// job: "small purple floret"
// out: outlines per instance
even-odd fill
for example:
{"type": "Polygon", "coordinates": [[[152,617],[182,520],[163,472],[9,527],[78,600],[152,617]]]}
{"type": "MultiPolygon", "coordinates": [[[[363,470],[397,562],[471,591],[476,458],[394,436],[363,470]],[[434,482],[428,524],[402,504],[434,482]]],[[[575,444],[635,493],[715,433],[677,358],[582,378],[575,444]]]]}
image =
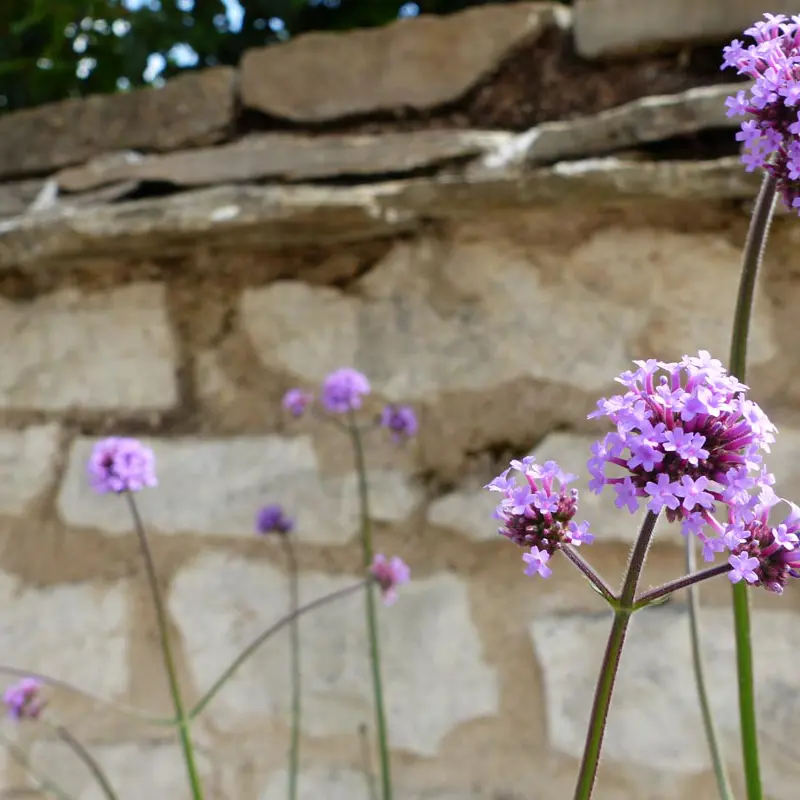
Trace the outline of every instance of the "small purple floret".
{"type": "Polygon", "coordinates": [[[390,404],[383,409],[380,420],[381,426],[387,428],[392,434],[394,441],[399,443],[405,439],[413,437],[417,433],[418,425],[416,415],[411,406],[398,406],[390,404]]]}
{"type": "Polygon", "coordinates": [[[41,695],[42,683],[38,679],[29,677],[21,680],[7,689],[2,697],[10,717],[16,721],[27,719],[38,719],[45,704],[41,695]]]}
{"type": "Polygon", "coordinates": [[[298,388],[294,388],[287,391],[283,398],[282,403],[283,408],[295,417],[300,417],[314,398],[312,394],[298,388]]]}
{"type": "Polygon", "coordinates": [[[800,16],[792,16],[764,14],[765,20],[759,21],[743,33],[755,41],[747,46],[736,39],[723,49],[722,69],[735,68],[740,75],[747,75],[755,81],[750,93],[740,90],[726,101],[727,117],[747,116],[735,138],[744,145],[742,160],[748,172],[762,168],[774,176],[787,209],[800,210],[800,120],[797,115],[800,110],[800,16]]]}
{"type": "Polygon", "coordinates": [[[136,492],[146,487],[155,487],[157,483],[155,472],[155,458],[152,450],[133,438],[110,437],[96,443],[89,460],[87,469],[92,487],[99,493],[121,493],[127,491],[136,492]]]}
{"type": "Polygon", "coordinates": [[[410,581],[410,569],[401,558],[395,556],[388,560],[384,554],[376,554],[370,570],[380,587],[384,605],[391,606],[398,598],[397,587],[410,581]]]}
{"type": "Polygon", "coordinates": [[[328,412],[342,414],[362,408],[362,397],[370,393],[371,389],[368,379],[363,374],[352,368],[341,368],[328,375],[324,381],[321,394],[321,402],[328,412]]]}
{"type": "Polygon", "coordinates": [[[260,509],[256,518],[256,532],[263,535],[274,533],[286,534],[292,531],[294,527],[294,521],[286,515],[282,507],[277,504],[271,504],[260,509]]]}

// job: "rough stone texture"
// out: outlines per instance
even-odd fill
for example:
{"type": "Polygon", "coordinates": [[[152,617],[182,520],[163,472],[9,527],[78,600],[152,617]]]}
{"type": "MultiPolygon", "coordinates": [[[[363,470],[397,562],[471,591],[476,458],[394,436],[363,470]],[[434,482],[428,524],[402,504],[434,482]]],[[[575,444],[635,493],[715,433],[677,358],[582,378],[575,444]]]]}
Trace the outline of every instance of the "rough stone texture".
{"type": "Polygon", "coordinates": [[[488,164],[477,164],[460,174],[384,182],[353,187],[293,186],[221,186],[168,196],[87,208],[57,207],[49,214],[31,214],[0,221],[0,268],[58,268],[92,259],[187,257],[203,245],[223,255],[246,249],[280,251],[290,246],[328,246],[349,244],[423,229],[432,220],[464,220],[492,212],[547,207],[579,199],[584,204],[626,199],[751,200],[758,190],[759,175],[745,172],[736,156],[709,161],[644,162],[605,158],[563,163],[533,171],[514,165],[513,148],[488,164]]]}
{"type": "MultiPolygon", "coordinates": [[[[327,800],[369,800],[370,796],[363,772],[348,768],[330,767],[310,769],[302,772],[298,785],[298,800],[318,800],[323,797],[327,800]]],[[[400,800],[479,800],[480,795],[472,791],[442,790],[418,787],[410,791],[401,785],[395,788],[395,796],[400,800]]],[[[282,800],[286,797],[287,775],[285,769],[272,774],[263,791],[258,800],[282,800]]]]}
{"type": "Polygon", "coordinates": [[[4,663],[54,676],[102,697],[111,698],[126,691],[129,673],[127,628],[129,610],[128,589],[124,580],[108,587],[102,583],[54,586],[38,589],[24,587],[18,579],[7,573],[0,572],[0,627],[4,649],[10,655],[4,663]]]}
{"type": "Polygon", "coordinates": [[[177,400],[175,346],[166,310],[164,288],[155,284],[137,284],[105,292],[85,295],[74,289],[64,289],[24,303],[0,299],[0,338],[4,343],[7,355],[0,379],[0,408],[27,408],[52,411],[74,409],[106,410],[122,409],[131,411],[169,409],[177,400]]]}
{"type": "Polygon", "coordinates": [[[40,180],[27,180],[11,183],[0,184],[0,218],[16,216],[24,213],[35,199],[44,186],[44,182],[40,180]]]}
{"type": "MultiPolygon", "coordinates": [[[[499,699],[496,671],[484,662],[481,644],[470,615],[466,585],[453,575],[441,574],[413,581],[403,591],[402,602],[380,612],[388,720],[392,745],[420,755],[434,756],[445,736],[463,722],[497,714],[499,699]],[[418,712],[425,707],[424,719],[418,712]]],[[[207,687],[230,662],[266,625],[287,607],[287,580],[276,568],[217,553],[205,553],[182,569],[174,580],[169,598],[170,612],[180,630],[197,686],[207,687]]],[[[303,660],[304,707],[303,726],[308,736],[352,735],[361,723],[371,720],[371,698],[363,619],[363,600],[359,593],[324,607],[303,618],[300,628],[302,647],[313,648],[314,658],[303,660]]],[[[290,694],[286,642],[283,632],[264,646],[243,668],[207,712],[214,725],[227,732],[255,723],[265,715],[288,716],[290,694]]],[[[301,603],[353,584],[356,578],[309,573],[301,575],[301,603]]]]}
{"type": "MultiPolygon", "coordinates": [[[[645,766],[677,774],[705,771],[709,762],[695,695],[686,689],[693,686],[687,616],[682,608],[663,607],[645,612],[633,620],[622,660],[605,739],[604,753],[606,761],[645,766]]],[[[531,634],[544,677],[549,737],[553,746],[576,758],[580,756],[597,673],[611,620],[604,615],[546,615],[531,622],[531,634]]],[[[758,699],[761,716],[771,722],[761,730],[765,778],[769,781],[768,792],[776,798],[792,798],[799,772],[795,761],[792,765],[791,744],[799,734],[797,691],[800,682],[787,667],[800,645],[797,615],[787,610],[754,611],[753,627],[758,699]]],[[[735,661],[731,614],[724,610],[706,609],[703,616],[704,643],[712,706],[734,768],[736,761],[738,711],[732,697],[735,691],[735,661]]]]}
{"type": "Polygon", "coordinates": [[[0,513],[10,515],[23,514],[31,503],[51,486],[60,458],[61,437],[59,426],[55,424],[33,426],[20,431],[0,431],[0,513]]]}
{"type": "MultiPolygon", "coordinates": [[[[622,55],[664,49],[678,49],[694,44],[719,41],[737,35],[763,16],[765,6],[761,0],[672,0],[668,4],[658,0],[575,0],[574,21],[576,49],[581,56],[591,58],[622,55]]],[[[770,13],[794,14],[797,9],[792,3],[778,1],[770,6],[770,13]]]]}
{"type": "MultiPolygon", "coordinates": [[[[702,347],[723,354],[728,346],[730,310],[735,302],[737,251],[722,239],[708,235],[685,236],[662,230],[606,227],[558,257],[527,247],[523,219],[503,223],[465,226],[446,242],[423,239],[399,245],[357,284],[355,293],[285,281],[245,292],[241,305],[241,319],[264,365],[313,384],[338,364],[353,364],[371,376],[374,389],[392,401],[433,401],[447,393],[484,391],[521,378],[554,382],[588,392],[603,390],[636,352],[668,359],[702,347]],[[552,337],[553,311],[558,307],[559,337],[552,337]]],[[[773,339],[760,306],[749,352],[752,364],[764,363],[776,353],[773,339]]]]}
{"type": "Polygon", "coordinates": [[[125,93],[67,100],[17,112],[0,118],[0,179],[46,172],[88,160],[102,152],[129,149],[164,151],[213,143],[223,138],[233,119],[236,71],[228,66],[181,75],[160,88],[148,88],[125,93]]]}
{"type": "Polygon", "coordinates": [[[82,192],[99,186],[127,181],[147,181],[166,182],[181,186],[197,186],[271,179],[279,179],[295,181],[327,179],[345,176],[370,176],[402,173],[468,159],[494,149],[513,138],[513,134],[487,131],[432,131],[372,135],[347,135],[307,136],[292,134],[273,134],[251,135],[231,145],[196,149],[156,156],[138,157],[132,154],[115,159],[103,159],[63,170],[55,177],[62,191],[82,192]]]}
{"type": "Polygon", "coordinates": [[[247,51],[241,63],[241,91],[243,106],[296,121],[317,122],[389,109],[428,109],[454,101],[490,73],[523,42],[529,41],[556,24],[567,25],[570,13],[561,6],[547,3],[519,3],[476,9],[446,16],[426,16],[413,20],[402,20],[380,28],[350,31],[345,34],[308,33],[282,45],[247,51]]]}
{"type": "MultiPolygon", "coordinates": [[[[328,476],[321,473],[310,436],[287,438],[268,436],[264,437],[234,437],[213,440],[191,439],[144,440],[155,451],[159,486],[157,492],[141,492],[137,501],[152,533],[186,533],[253,538],[255,512],[265,503],[280,501],[297,520],[297,535],[302,542],[343,545],[357,533],[359,524],[357,482],[354,470],[328,476]]],[[[98,528],[112,536],[132,532],[130,518],[120,511],[119,500],[115,496],[96,495],[87,484],[86,465],[94,440],[81,438],[74,442],[57,500],[58,512],[68,524],[98,528]]],[[[375,521],[398,522],[406,518],[418,501],[418,492],[399,470],[374,470],[370,476],[372,510],[375,521]]]]}
{"type": "Polygon", "coordinates": [[[742,120],[726,116],[725,99],[742,88],[742,83],[697,88],[675,95],[649,96],[595,115],[569,120],[544,123],[504,142],[498,141],[496,148],[485,154],[481,163],[489,170],[512,164],[542,164],[606,153],[644,143],[659,141],[708,129],[737,128],[742,120]]]}
{"type": "MultiPolygon", "coordinates": [[[[162,798],[172,800],[188,800],[191,796],[187,783],[185,768],[180,747],[176,744],[122,743],[118,744],[90,746],[92,755],[97,761],[121,800],[136,800],[140,798],[162,798]]],[[[53,742],[41,741],[33,746],[31,756],[33,765],[54,780],[75,800],[104,800],[105,796],[83,764],[64,746],[53,742]]],[[[212,769],[208,758],[200,751],[197,760],[199,773],[209,798],[220,797],[214,790],[212,769]]]]}

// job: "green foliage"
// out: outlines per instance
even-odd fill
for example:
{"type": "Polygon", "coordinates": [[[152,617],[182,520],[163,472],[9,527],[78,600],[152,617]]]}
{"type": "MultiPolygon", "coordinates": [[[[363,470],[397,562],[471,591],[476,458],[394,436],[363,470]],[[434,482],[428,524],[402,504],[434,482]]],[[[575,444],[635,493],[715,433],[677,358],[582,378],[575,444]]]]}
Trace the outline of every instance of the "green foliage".
{"type": "MultiPolygon", "coordinates": [[[[274,43],[309,30],[341,30],[382,25],[397,18],[404,0],[240,0],[242,24],[232,29],[223,0],[35,0],[1,0],[0,5],[0,108],[18,109],[68,97],[108,92],[144,84],[149,56],[159,54],[167,61],[158,79],[167,78],[183,70],[223,64],[235,65],[245,49],[274,43]],[[186,54],[197,53],[196,61],[188,62],[186,54]],[[189,45],[182,48],[174,49],[176,44],[189,45]]],[[[421,13],[446,14],[472,6],[515,0],[416,0],[421,13]]]]}

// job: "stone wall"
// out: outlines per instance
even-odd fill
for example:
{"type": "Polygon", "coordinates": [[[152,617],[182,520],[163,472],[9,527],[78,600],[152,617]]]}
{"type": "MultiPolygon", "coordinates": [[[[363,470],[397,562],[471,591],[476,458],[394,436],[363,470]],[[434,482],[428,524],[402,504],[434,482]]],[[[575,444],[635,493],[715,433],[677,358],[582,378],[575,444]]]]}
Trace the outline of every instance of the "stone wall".
{"type": "MultiPolygon", "coordinates": [[[[317,422],[287,422],[278,405],[288,386],[312,386],[338,365],[354,365],[372,378],[376,401],[410,401],[422,414],[419,440],[401,450],[376,435],[368,447],[378,546],[409,561],[414,579],[396,606],[382,613],[389,713],[398,798],[405,800],[563,800],[571,791],[608,620],[599,601],[564,562],[548,582],[524,578],[518,551],[496,537],[491,498],[479,488],[511,458],[532,451],[582,473],[595,429],[585,416],[633,357],[673,358],[702,347],[725,358],[749,206],[759,181],[740,167],[722,100],[732,89],[692,61],[702,42],[735,33],[723,25],[645,57],[589,64],[572,52],[572,16],[564,7],[519,3],[337,36],[311,36],[246,56],[239,73],[222,68],[178,78],[162,89],[58,104],[0,118],[0,326],[5,358],[0,380],[0,631],[5,663],[56,675],[124,706],[111,709],[66,692],[55,692],[51,707],[96,753],[125,798],[185,798],[179,751],[168,731],[124,712],[129,705],[164,716],[169,706],[140,557],[124,506],[87,490],[84,463],[93,439],[112,432],[142,436],[156,450],[160,487],[140,497],[167,595],[183,683],[196,699],[249,638],[285,610],[287,577],[280,547],[251,533],[256,507],[277,499],[295,514],[304,599],[353,582],[359,561],[354,471],[336,432],[317,422]],[[531,90],[527,106],[511,90],[509,64],[528,65],[533,87],[568,85],[578,73],[604,87],[583,115],[531,90]],[[351,58],[381,79],[369,87],[342,68],[351,58]],[[651,74],[637,89],[618,76],[651,74]]],[[[687,623],[681,599],[636,618],[610,723],[598,797],[610,800],[671,800],[714,796],[689,666],[687,623]]],[[[366,799],[359,729],[371,716],[360,604],[354,597],[304,620],[303,798],[366,799]]],[[[196,730],[209,797],[242,800],[283,798],[288,727],[286,640],[278,637],[259,653],[203,716],[196,730]]],[[[754,321],[750,384],[781,430],[772,461],[782,494],[800,497],[800,432],[798,224],[784,215],[775,223],[754,321]]],[[[773,800],[797,796],[799,596],[791,589],[782,599],[753,593],[766,779],[773,800]]],[[[729,592],[723,580],[704,593],[707,656],[720,727],[734,768],[737,750],[729,592]]],[[[606,576],[620,574],[637,522],[586,493],[581,509],[599,534],[590,556],[606,576]]],[[[98,797],[88,777],[44,731],[21,731],[34,760],[82,800],[98,797]]],[[[655,583],[681,574],[683,554],[675,529],[660,530],[644,580],[655,583]]],[[[19,764],[0,762],[0,787],[24,783],[19,764]]]]}

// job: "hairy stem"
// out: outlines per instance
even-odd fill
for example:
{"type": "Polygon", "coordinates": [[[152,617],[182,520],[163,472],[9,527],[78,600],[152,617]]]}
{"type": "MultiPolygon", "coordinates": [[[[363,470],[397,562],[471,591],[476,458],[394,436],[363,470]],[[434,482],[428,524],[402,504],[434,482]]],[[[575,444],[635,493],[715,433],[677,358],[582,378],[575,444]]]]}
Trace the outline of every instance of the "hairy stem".
{"type": "MultiPolygon", "coordinates": [[[[383,695],[379,638],[374,587],[370,585],[365,592],[366,606],[366,621],[372,677],[382,793],[382,800],[392,800],[392,791],[388,737],[383,695]]],[[[374,559],[366,464],[361,434],[351,412],[350,429],[357,471],[360,508],[361,535],[363,562],[365,569],[369,569],[374,559]]]]}
{"type": "Polygon", "coordinates": [[[299,623],[299,575],[297,561],[290,535],[286,534],[281,537],[285,552],[289,571],[289,589],[290,601],[289,614],[291,618],[290,627],[291,675],[292,704],[291,709],[291,737],[289,757],[288,800],[296,800],[299,768],[300,729],[301,711],[301,673],[299,623]]]}
{"type": "Polygon", "coordinates": [[[725,574],[731,570],[731,565],[725,563],[707,569],[694,572],[675,580],[666,583],[656,588],[643,593],[637,597],[634,603],[634,609],[638,610],[681,589],[687,589],[703,581],[725,574]]]}
{"type": "Polygon", "coordinates": [[[177,722],[185,765],[193,800],[203,800],[203,790],[198,771],[191,737],[189,719],[185,712],[170,639],[166,612],[152,555],[142,521],[132,493],[126,490],[125,495],[130,509],[144,562],[156,615],[162,654],[177,722]]]}
{"type": "Polygon", "coordinates": [[[256,637],[234,660],[222,673],[191,710],[187,716],[190,720],[195,718],[203,711],[241,666],[272,636],[300,617],[307,613],[365,588],[371,583],[373,579],[369,578],[316,599],[298,608],[296,612],[287,614],[256,637]]]}
{"type": "MultiPolygon", "coordinates": [[[[776,179],[766,172],[756,201],[743,253],[741,277],[731,337],[730,372],[742,382],[746,381],[746,366],[750,324],[758,275],[776,202],[776,179]]],[[[740,720],[743,762],[748,800],[762,800],[763,792],[761,783],[755,699],[748,584],[742,581],[732,587],[740,720]]]]}
{"type": "Polygon", "coordinates": [[[598,592],[606,601],[613,605],[617,602],[618,599],[609,585],[582,556],[578,553],[577,549],[569,545],[565,545],[562,549],[563,554],[572,561],[590,582],[598,592]]]}
{"type": "Polygon", "coordinates": [[[654,531],[658,516],[651,512],[647,512],[629,561],[619,600],[615,607],[614,616],[596,688],[585,746],[573,800],[590,800],[595,784],[605,730],[615,682],[630,619],[635,610],[633,603],[639,580],[654,531]]]}

